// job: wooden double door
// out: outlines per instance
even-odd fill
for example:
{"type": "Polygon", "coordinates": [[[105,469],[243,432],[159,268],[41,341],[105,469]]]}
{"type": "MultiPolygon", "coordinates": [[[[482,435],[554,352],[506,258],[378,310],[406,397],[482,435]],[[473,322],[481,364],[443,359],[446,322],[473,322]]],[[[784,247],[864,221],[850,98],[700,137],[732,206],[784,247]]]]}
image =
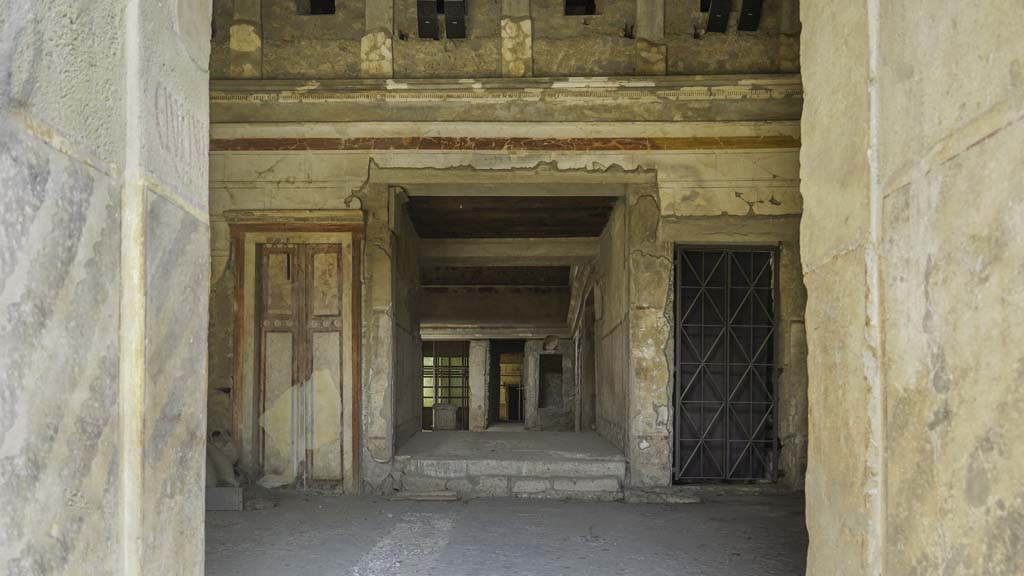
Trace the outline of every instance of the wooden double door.
{"type": "Polygon", "coordinates": [[[344,325],[342,244],[258,244],[257,249],[257,320],[259,392],[259,448],[261,473],[270,483],[306,486],[315,481],[337,481],[342,477],[342,374],[344,325]]]}

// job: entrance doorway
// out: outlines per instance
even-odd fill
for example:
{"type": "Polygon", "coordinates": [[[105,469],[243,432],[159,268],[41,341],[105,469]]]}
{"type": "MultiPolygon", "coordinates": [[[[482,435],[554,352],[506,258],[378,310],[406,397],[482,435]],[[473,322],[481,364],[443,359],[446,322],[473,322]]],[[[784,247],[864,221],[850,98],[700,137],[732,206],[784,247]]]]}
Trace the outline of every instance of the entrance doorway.
{"type": "Polygon", "coordinates": [[[491,389],[491,421],[501,423],[523,423],[525,418],[525,392],[523,374],[524,348],[525,343],[520,340],[491,340],[490,376],[491,389]]]}
{"type": "Polygon", "coordinates": [[[677,247],[675,256],[677,377],[675,389],[675,441],[673,479],[678,482],[775,480],[777,442],[775,406],[776,391],[775,340],[777,320],[776,293],[778,252],[771,248],[699,248],[677,247]]]}
{"type": "Polygon", "coordinates": [[[342,300],[342,246],[338,244],[257,244],[258,280],[257,332],[259,355],[259,450],[261,475],[280,484],[299,483],[305,487],[312,480],[338,480],[341,476],[342,408],[341,404],[343,307],[342,300]]]}
{"type": "Polygon", "coordinates": [[[439,429],[468,429],[469,389],[469,341],[433,341],[423,343],[423,403],[422,426],[424,430],[439,429]]]}

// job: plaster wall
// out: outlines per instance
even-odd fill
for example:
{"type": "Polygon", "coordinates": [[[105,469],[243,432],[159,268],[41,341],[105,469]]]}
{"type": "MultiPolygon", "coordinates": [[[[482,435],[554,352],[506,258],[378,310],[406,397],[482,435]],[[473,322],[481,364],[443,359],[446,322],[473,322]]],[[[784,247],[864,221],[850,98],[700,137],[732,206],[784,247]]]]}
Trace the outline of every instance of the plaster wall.
{"type": "Polygon", "coordinates": [[[567,339],[558,339],[553,349],[545,349],[545,340],[527,340],[524,347],[523,378],[526,397],[525,408],[525,427],[530,430],[561,431],[570,431],[574,430],[575,412],[575,368],[572,341],[567,339]],[[561,366],[560,391],[549,389],[545,405],[540,404],[541,390],[541,358],[546,355],[561,356],[561,366]]]}
{"type": "Polygon", "coordinates": [[[469,388],[469,430],[474,431],[482,431],[487,429],[489,421],[489,405],[491,368],[490,363],[490,342],[486,340],[471,340],[469,348],[468,384],[469,388]]]}
{"type": "Polygon", "coordinates": [[[482,327],[526,325],[550,325],[564,322],[568,306],[569,294],[566,288],[458,287],[454,288],[427,288],[422,291],[423,322],[435,324],[457,324],[482,327]]]}
{"type": "Polygon", "coordinates": [[[621,202],[616,205],[601,238],[595,273],[595,342],[597,362],[596,377],[596,431],[620,449],[626,449],[626,413],[629,359],[628,338],[628,306],[626,256],[625,205],[621,202]]]}
{"type": "Polygon", "coordinates": [[[87,569],[97,574],[202,572],[206,349],[205,327],[209,280],[207,211],[209,3],[198,0],[168,4],[108,2],[0,2],[0,164],[0,398],[0,440],[4,447],[0,460],[0,555],[5,573],[68,573],[87,569]]]}
{"type": "Polygon", "coordinates": [[[806,210],[801,231],[804,276],[808,291],[807,325],[810,381],[810,438],[807,495],[810,542],[808,573],[963,574],[1019,574],[1024,568],[1021,552],[1024,500],[1018,480],[1024,472],[1024,449],[1012,436],[1024,421],[1024,388],[1021,383],[1024,296],[1021,179],[1024,40],[1006,23],[1020,8],[1012,1],[974,2],[952,6],[917,1],[897,3],[803,4],[803,66],[807,98],[803,127],[802,176],[806,210]],[[837,126],[847,137],[836,141],[837,126]]]}
{"type": "Polygon", "coordinates": [[[362,347],[364,360],[362,390],[363,463],[361,473],[363,485],[387,490],[396,443],[395,434],[397,340],[396,297],[396,235],[393,228],[398,222],[394,216],[402,212],[391,209],[398,201],[394,190],[385,185],[367,182],[348,204],[361,206],[366,215],[366,238],[362,311],[363,321],[362,347]]]}
{"type": "Polygon", "coordinates": [[[420,299],[419,272],[417,257],[418,238],[403,204],[400,208],[399,225],[396,231],[394,269],[395,329],[395,445],[399,445],[421,429],[422,411],[422,345],[419,332],[420,299]]]}

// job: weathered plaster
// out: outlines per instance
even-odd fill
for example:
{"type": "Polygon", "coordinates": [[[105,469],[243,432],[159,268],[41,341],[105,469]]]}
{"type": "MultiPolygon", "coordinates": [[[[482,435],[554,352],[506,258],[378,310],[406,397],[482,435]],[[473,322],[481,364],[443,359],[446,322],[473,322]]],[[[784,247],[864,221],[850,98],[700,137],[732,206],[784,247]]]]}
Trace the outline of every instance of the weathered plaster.
{"type": "Polygon", "coordinates": [[[183,1],[166,4],[99,2],[4,3],[0,61],[0,225],[0,387],[1,485],[0,551],[5,571],[13,573],[156,573],[201,571],[206,378],[206,313],[210,270],[207,215],[209,3],[183,1]]]}
{"type": "Polygon", "coordinates": [[[558,338],[553,349],[545,349],[545,340],[529,340],[524,344],[523,379],[526,397],[525,406],[525,425],[528,430],[544,430],[573,431],[575,416],[575,375],[574,358],[571,340],[558,338]],[[556,405],[546,406],[539,406],[540,388],[540,361],[542,355],[559,354],[562,360],[560,401],[556,405]]]}
{"type": "Polygon", "coordinates": [[[895,4],[875,2],[837,7],[803,3],[803,66],[807,87],[802,174],[805,213],[801,233],[808,298],[807,323],[810,384],[810,440],[808,480],[809,573],[1019,574],[1023,494],[1013,480],[1022,474],[1020,448],[1005,432],[1019,428],[1024,405],[1020,383],[1021,279],[1020,164],[1007,160],[1020,154],[1022,105],[1020,63],[1024,57],[1024,42],[1001,24],[1017,9],[1012,2],[974,3],[966,11],[916,2],[895,4]],[[846,50],[826,54],[839,41],[846,50]],[[838,125],[846,138],[833,138],[838,125]]]}
{"type": "Polygon", "coordinates": [[[488,409],[490,362],[489,340],[471,340],[469,350],[469,430],[474,431],[482,431],[488,428],[488,409]]]}
{"type": "Polygon", "coordinates": [[[528,15],[520,17],[503,17],[501,21],[501,49],[502,77],[517,77],[533,76],[532,22],[528,15]]]}
{"type": "Polygon", "coordinates": [[[392,39],[388,31],[377,30],[365,35],[361,40],[361,72],[363,77],[372,78],[391,78],[394,72],[392,39]]]}

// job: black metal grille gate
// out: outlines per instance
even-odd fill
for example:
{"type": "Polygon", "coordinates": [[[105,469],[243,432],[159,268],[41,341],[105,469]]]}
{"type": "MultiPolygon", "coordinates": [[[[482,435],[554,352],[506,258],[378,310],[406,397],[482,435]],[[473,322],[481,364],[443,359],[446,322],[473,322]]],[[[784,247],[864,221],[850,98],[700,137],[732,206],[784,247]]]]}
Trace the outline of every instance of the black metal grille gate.
{"type": "Polygon", "coordinates": [[[773,249],[750,249],[677,247],[675,256],[676,316],[676,353],[674,482],[774,480],[776,475],[775,357],[776,310],[775,305],[777,252],[773,249]]]}

